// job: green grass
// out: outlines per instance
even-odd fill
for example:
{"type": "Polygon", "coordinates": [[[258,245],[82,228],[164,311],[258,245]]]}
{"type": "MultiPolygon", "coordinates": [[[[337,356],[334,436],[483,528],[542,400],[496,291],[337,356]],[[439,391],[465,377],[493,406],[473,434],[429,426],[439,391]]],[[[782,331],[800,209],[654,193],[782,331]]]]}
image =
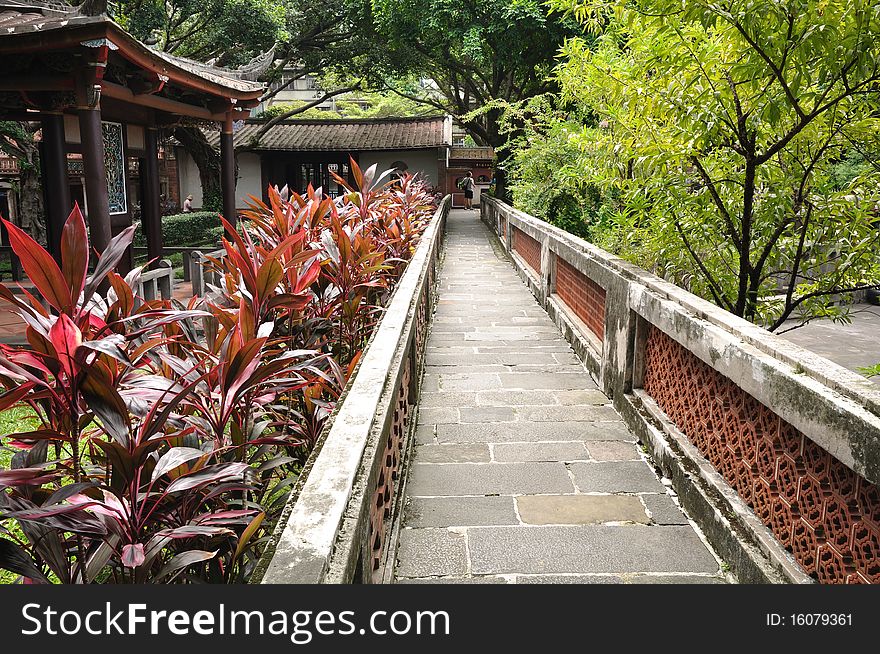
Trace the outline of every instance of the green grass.
{"type": "Polygon", "coordinates": [[[19,406],[0,412],[0,441],[3,445],[0,449],[0,469],[8,469],[15,450],[7,447],[5,442],[3,442],[3,437],[13,433],[25,432],[39,428],[40,423],[35,413],[29,407],[23,406],[19,406]]]}
{"type": "MultiPolygon", "coordinates": [[[[31,408],[24,406],[19,406],[0,412],[0,454],[0,469],[6,469],[10,467],[12,458],[16,451],[7,445],[5,437],[10,434],[33,430],[40,426],[39,420],[31,408]]],[[[0,568],[0,584],[8,584],[16,582],[17,575],[0,568]]],[[[18,530],[14,521],[9,521],[14,523],[3,525],[19,536],[23,536],[18,530]]]]}

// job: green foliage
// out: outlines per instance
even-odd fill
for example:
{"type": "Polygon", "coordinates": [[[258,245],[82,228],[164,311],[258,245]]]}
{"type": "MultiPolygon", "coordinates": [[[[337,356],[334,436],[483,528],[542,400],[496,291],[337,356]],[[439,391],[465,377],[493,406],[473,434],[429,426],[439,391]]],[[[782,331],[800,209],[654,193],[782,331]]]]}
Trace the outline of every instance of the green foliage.
{"type": "MultiPolygon", "coordinates": [[[[222,232],[218,214],[211,211],[194,212],[177,214],[162,217],[162,229],[163,243],[168,246],[190,247],[209,244],[217,245],[222,232]]],[[[134,245],[141,247],[146,245],[146,238],[139,224],[135,236],[134,245]]]]}
{"type": "Polygon", "coordinates": [[[0,469],[0,569],[36,583],[244,583],[249,579],[287,501],[289,492],[356,364],[435,207],[428,185],[410,175],[391,181],[376,175],[376,165],[362,172],[352,160],[353,186],[339,178],[347,193],[335,201],[309,189],[306,197],[270,189],[270,205],[255,201],[237,228],[224,221],[223,255],[207,262],[223,280],[187,308],[168,300],[137,301],[139,268],[122,277],[113,272],[132,241],[134,226],[115,236],[92,267],[86,223],[77,209],[61,231],[61,263],[22,230],[5,221],[11,244],[41,301],[23,299],[0,284],[0,295],[30,327],[26,346],[0,345],[0,413],[25,405],[37,421],[19,413],[0,436],[0,445],[16,452],[0,469]]]}
{"type": "MultiPolygon", "coordinates": [[[[864,152],[876,151],[880,40],[880,12],[869,2],[783,1],[757,4],[749,0],[736,0],[720,5],[711,2],[554,0],[553,5],[582,21],[592,34],[567,40],[556,76],[562,90],[560,102],[573,107],[585,130],[558,127],[576,134],[577,152],[552,129],[548,131],[557,158],[573,156],[566,166],[583,186],[582,201],[589,204],[589,189],[598,188],[607,205],[591,233],[595,241],[744,317],[776,329],[788,316],[840,315],[842,309],[830,302],[829,297],[878,283],[877,234],[872,213],[880,197],[880,179],[876,167],[865,165],[864,152]]],[[[542,146],[532,143],[529,152],[541,153],[542,146]]],[[[528,163],[527,151],[517,158],[528,163]]]]}
{"type": "MultiPolygon", "coordinates": [[[[362,73],[375,84],[395,84],[387,78],[426,78],[432,80],[433,88],[414,90],[397,88],[408,95],[415,96],[460,117],[496,99],[517,102],[552,90],[555,85],[549,77],[555,61],[556,52],[566,37],[578,33],[575,23],[566,17],[549,15],[547,8],[540,0],[492,0],[476,3],[451,2],[437,0],[415,3],[410,0],[375,0],[371,3],[373,36],[380,60],[371,62],[362,73]]],[[[499,133],[498,112],[488,112],[473,117],[465,124],[479,143],[497,146],[504,142],[499,133]]]]}
{"type": "Polygon", "coordinates": [[[164,51],[202,61],[214,59],[219,66],[235,67],[246,63],[255,56],[270,49],[278,41],[287,37],[284,4],[266,0],[137,0],[133,2],[117,2],[113,16],[138,39],[156,42],[156,47],[164,51]]]}
{"type": "Polygon", "coordinates": [[[583,159],[585,152],[583,145],[591,140],[593,130],[553,107],[553,97],[544,95],[516,105],[505,105],[502,123],[504,133],[515,133],[514,137],[504,147],[513,151],[509,161],[510,187],[514,204],[522,210],[581,237],[593,240],[596,236],[595,227],[610,208],[598,186],[585,180],[582,173],[583,159]],[[516,124],[525,125],[519,132],[512,128],[516,124]]]}
{"type": "Polygon", "coordinates": [[[858,368],[859,372],[867,377],[872,377],[880,375],[880,363],[868,367],[858,368]]]}
{"type": "MultiPolygon", "coordinates": [[[[357,93],[356,100],[342,95],[336,102],[337,111],[333,111],[311,108],[296,114],[292,118],[298,120],[323,120],[370,119],[401,117],[412,117],[436,115],[440,112],[437,109],[390,92],[373,92],[357,93]]],[[[309,104],[304,101],[277,103],[266,109],[259,117],[268,120],[309,104]]]]}
{"type": "MultiPolygon", "coordinates": [[[[270,120],[296,109],[305,106],[307,103],[303,101],[296,101],[294,102],[276,103],[264,110],[257,118],[261,118],[266,120],[270,120]]],[[[341,115],[335,112],[322,110],[315,108],[311,108],[296,114],[291,118],[296,119],[310,119],[323,120],[342,119],[341,115]]]]}
{"type": "Polygon", "coordinates": [[[346,118],[355,118],[372,119],[400,117],[413,117],[437,115],[441,112],[437,109],[391,92],[366,92],[358,94],[359,103],[354,101],[343,98],[337,102],[341,115],[346,118]]]}

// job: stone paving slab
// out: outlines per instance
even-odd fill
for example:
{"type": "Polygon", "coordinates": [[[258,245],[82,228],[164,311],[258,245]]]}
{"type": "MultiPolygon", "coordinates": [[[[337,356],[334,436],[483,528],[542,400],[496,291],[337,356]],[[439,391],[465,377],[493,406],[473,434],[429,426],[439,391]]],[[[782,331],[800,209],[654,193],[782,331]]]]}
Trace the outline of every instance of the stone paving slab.
{"type": "MultiPolygon", "coordinates": [[[[725,584],[725,580],[719,576],[693,575],[671,575],[665,574],[643,575],[632,574],[624,575],[515,575],[515,584],[725,584]]],[[[503,577],[472,577],[472,579],[506,579],[503,577]]]]}
{"type": "Polygon", "coordinates": [[[589,460],[589,452],[583,442],[546,442],[536,443],[528,442],[526,443],[501,443],[492,445],[492,460],[499,462],[527,462],[532,461],[537,462],[560,461],[564,462],[589,460]]]}
{"type": "Polygon", "coordinates": [[[569,467],[578,490],[583,493],[601,492],[606,493],[638,493],[642,492],[665,493],[665,488],[659,480],[653,470],[643,461],[621,461],[619,462],[609,462],[571,463],[569,467]]]}
{"type": "Polygon", "coordinates": [[[511,583],[505,577],[491,576],[473,576],[469,577],[439,577],[417,578],[397,578],[394,583],[405,584],[502,584],[507,584],[511,583]]]}
{"type": "Polygon", "coordinates": [[[596,406],[592,405],[579,405],[577,406],[551,406],[518,408],[516,414],[518,418],[525,421],[546,422],[600,421],[620,421],[620,417],[611,405],[596,406]]]}
{"type": "Polygon", "coordinates": [[[689,524],[687,518],[678,505],[677,506],[670,496],[665,494],[659,495],[643,495],[641,498],[652,517],[652,521],[661,525],[682,525],[689,524]]]}
{"type": "Polygon", "coordinates": [[[410,496],[457,496],[524,493],[571,493],[576,490],[563,463],[528,462],[530,463],[448,464],[413,464],[406,490],[410,496]]]}
{"type": "Polygon", "coordinates": [[[520,525],[513,496],[482,496],[480,497],[453,497],[427,498],[411,497],[408,502],[406,512],[406,522],[408,527],[451,527],[497,525],[520,525]]]}
{"type": "Polygon", "coordinates": [[[468,529],[468,547],[472,572],[476,574],[533,573],[624,572],[673,572],[682,573],[714,571],[718,567],[716,561],[690,526],[625,526],[586,525],[580,526],[484,527],[468,529]]]}
{"type": "Polygon", "coordinates": [[[397,553],[396,580],[402,583],[716,583],[725,581],[718,562],[669,495],[614,408],[511,267],[506,255],[489,240],[488,230],[470,213],[453,211],[449,219],[444,263],[439,275],[439,300],[427,341],[426,366],[421,383],[415,448],[407,471],[405,507],[397,553]]]}
{"type": "Polygon", "coordinates": [[[516,418],[516,408],[508,406],[479,406],[477,407],[463,407],[459,409],[460,423],[482,423],[513,422],[516,418]]]}
{"type": "Polygon", "coordinates": [[[621,461],[640,460],[640,453],[635,444],[618,441],[590,441],[588,451],[591,459],[601,462],[608,461],[621,461]]]}
{"type": "Polygon", "coordinates": [[[516,501],[517,510],[523,523],[537,525],[561,525],[598,524],[616,522],[627,522],[649,524],[649,519],[638,497],[631,495],[546,495],[529,496],[517,496],[516,501]]]}
{"type": "Polygon", "coordinates": [[[501,442],[552,441],[630,440],[634,438],[622,421],[614,422],[531,422],[452,424],[436,424],[436,436],[439,442],[501,442]]]}
{"type": "Polygon", "coordinates": [[[467,573],[468,562],[465,535],[444,529],[405,529],[400,532],[398,555],[397,575],[403,577],[416,577],[462,575],[467,573]]]}
{"type": "Polygon", "coordinates": [[[471,443],[469,444],[435,444],[419,445],[414,448],[414,463],[487,463],[491,461],[491,452],[488,444],[480,443],[471,443]]]}

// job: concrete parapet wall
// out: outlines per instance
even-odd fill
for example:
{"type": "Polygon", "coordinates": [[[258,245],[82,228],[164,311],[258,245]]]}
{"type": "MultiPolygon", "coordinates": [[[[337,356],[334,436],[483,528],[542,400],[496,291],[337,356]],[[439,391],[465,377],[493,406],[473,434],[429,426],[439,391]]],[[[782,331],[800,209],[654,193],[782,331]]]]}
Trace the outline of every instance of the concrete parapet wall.
{"type": "Polygon", "coordinates": [[[788,342],[581,239],[488,197],[481,208],[483,218],[510,251],[512,234],[523,233],[541,245],[540,279],[524,268],[522,257],[512,257],[520,273],[631,427],[643,439],[719,552],[725,553],[738,576],[745,581],[880,583],[880,393],[873,383],[817,355],[788,342]],[[571,286],[573,273],[583,275],[586,289],[579,295],[558,288],[560,283],[571,286]],[[600,294],[604,293],[604,329],[593,324],[600,294]]]}
{"type": "Polygon", "coordinates": [[[446,196],[429,224],[397,288],[358,365],[307,463],[251,583],[336,583],[379,582],[384,580],[395,515],[400,496],[400,470],[407,451],[412,411],[417,399],[419,378],[445,222],[451,202],[446,196]]]}

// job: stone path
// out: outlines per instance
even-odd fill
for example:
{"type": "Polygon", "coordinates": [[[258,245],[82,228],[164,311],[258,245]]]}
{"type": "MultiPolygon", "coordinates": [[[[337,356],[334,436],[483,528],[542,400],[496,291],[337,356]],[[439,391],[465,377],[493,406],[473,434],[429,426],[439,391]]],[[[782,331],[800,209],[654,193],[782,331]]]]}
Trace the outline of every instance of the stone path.
{"type": "Polygon", "coordinates": [[[641,454],[635,440],[506,259],[474,212],[454,211],[450,214],[438,305],[428,342],[414,457],[408,475],[406,509],[400,536],[396,573],[397,582],[580,583],[719,583],[725,580],[718,563],[641,454]]]}

